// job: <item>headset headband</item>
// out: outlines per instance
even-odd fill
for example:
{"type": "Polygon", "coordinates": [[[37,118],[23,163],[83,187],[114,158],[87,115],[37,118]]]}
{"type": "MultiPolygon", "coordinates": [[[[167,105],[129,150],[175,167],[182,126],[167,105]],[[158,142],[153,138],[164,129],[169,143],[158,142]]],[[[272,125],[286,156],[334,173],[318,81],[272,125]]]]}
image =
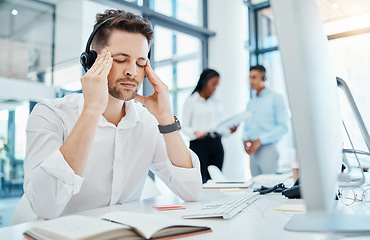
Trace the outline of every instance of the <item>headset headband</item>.
{"type": "Polygon", "coordinates": [[[111,17],[107,19],[102,22],[95,27],[88,40],[87,43],[85,51],[86,52],[90,51],[90,47],[93,39],[96,34],[103,24],[104,24],[110,20],[114,18],[115,17],[111,17]]]}

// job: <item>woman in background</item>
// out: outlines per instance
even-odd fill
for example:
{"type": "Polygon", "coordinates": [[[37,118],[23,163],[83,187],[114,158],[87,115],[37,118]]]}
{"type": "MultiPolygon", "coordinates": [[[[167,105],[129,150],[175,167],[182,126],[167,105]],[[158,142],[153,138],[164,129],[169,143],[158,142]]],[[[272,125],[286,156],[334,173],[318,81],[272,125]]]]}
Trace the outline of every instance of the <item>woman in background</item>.
{"type": "Polygon", "coordinates": [[[190,147],[198,156],[200,161],[203,184],[210,178],[208,171],[208,166],[213,165],[217,166],[221,171],[222,169],[224,156],[224,151],[221,139],[222,136],[235,132],[237,128],[237,126],[230,129],[223,130],[221,131],[216,129],[222,118],[222,114],[221,105],[213,96],[216,90],[220,80],[220,76],[218,72],[212,69],[205,69],[201,74],[198,82],[194,90],[184,103],[182,125],[182,130],[190,139],[190,147]]]}

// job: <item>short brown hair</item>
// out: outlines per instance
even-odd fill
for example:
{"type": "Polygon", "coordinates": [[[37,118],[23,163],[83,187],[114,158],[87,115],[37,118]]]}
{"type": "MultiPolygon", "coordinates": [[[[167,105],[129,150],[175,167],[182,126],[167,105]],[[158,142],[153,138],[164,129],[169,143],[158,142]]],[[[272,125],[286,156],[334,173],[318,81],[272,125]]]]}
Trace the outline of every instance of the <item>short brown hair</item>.
{"type": "Polygon", "coordinates": [[[151,22],[147,18],[122,10],[118,10],[108,9],[103,13],[98,13],[96,16],[96,22],[93,29],[95,29],[97,25],[109,18],[114,18],[110,20],[103,24],[100,28],[94,37],[92,44],[92,48],[99,52],[107,45],[109,40],[112,29],[120,30],[132,33],[139,33],[143,35],[147,38],[148,44],[151,45],[153,40],[153,30],[151,22]]]}

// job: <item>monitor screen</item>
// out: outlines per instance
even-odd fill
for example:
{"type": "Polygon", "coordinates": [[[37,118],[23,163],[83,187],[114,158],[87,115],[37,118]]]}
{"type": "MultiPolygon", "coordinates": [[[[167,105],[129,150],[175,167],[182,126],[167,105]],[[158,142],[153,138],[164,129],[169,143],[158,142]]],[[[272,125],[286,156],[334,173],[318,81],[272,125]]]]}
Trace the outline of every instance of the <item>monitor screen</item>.
{"type": "Polygon", "coordinates": [[[335,198],[338,187],[338,178],[341,170],[343,142],[342,129],[342,121],[340,111],[336,78],[332,73],[330,64],[327,38],[324,32],[318,9],[315,0],[270,0],[273,12],[279,41],[279,49],[281,54],[293,124],[297,150],[300,166],[300,175],[301,191],[306,207],[306,214],[296,214],[284,228],[288,230],[305,231],[370,231],[370,226],[360,226],[361,220],[356,215],[351,217],[334,215],[336,203],[335,198]]]}
{"type": "Polygon", "coordinates": [[[275,19],[283,65],[292,117],[300,168],[300,180],[303,186],[303,195],[308,213],[317,213],[330,211],[333,206],[337,179],[340,172],[343,138],[336,79],[331,70],[327,42],[315,0],[279,0],[271,2],[275,19]]]}

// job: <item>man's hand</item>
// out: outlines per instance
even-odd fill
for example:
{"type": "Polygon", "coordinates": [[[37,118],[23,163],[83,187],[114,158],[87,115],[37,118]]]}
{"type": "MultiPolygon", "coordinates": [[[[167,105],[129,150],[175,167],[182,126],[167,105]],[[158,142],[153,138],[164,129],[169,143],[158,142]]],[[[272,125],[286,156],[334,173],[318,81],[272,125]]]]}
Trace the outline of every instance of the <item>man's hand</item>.
{"type": "Polygon", "coordinates": [[[113,59],[110,52],[103,50],[102,54],[98,56],[94,64],[81,79],[82,88],[83,92],[84,100],[84,110],[90,110],[95,111],[100,114],[104,112],[107,106],[108,102],[108,82],[107,78],[109,73],[112,66],[113,59]]]}
{"type": "Polygon", "coordinates": [[[259,139],[258,139],[254,141],[249,140],[245,141],[244,142],[244,147],[246,151],[249,155],[251,155],[255,154],[256,150],[262,145],[259,139]]]}
{"type": "Polygon", "coordinates": [[[238,126],[238,125],[230,128],[230,133],[233,133],[237,130],[238,126]]]}
{"type": "Polygon", "coordinates": [[[87,160],[101,114],[104,112],[108,103],[108,82],[107,77],[110,71],[112,64],[112,60],[111,53],[104,50],[101,55],[99,55],[91,68],[81,79],[84,101],[84,108],[78,120],[63,145],[59,149],[67,163],[74,171],[78,175],[82,176],[87,160]]]}
{"type": "MultiPolygon", "coordinates": [[[[159,124],[163,126],[171,124],[175,122],[170,104],[168,87],[166,86],[154,72],[150,66],[149,59],[145,66],[145,73],[149,82],[154,87],[154,93],[150,96],[144,97],[138,94],[133,98],[145,106],[151,114],[155,116],[159,124]]],[[[183,140],[178,130],[167,134],[162,134],[166,145],[167,154],[169,159],[174,166],[185,168],[192,168],[193,166],[189,149],[183,140]]]]}
{"type": "Polygon", "coordinates": [[[174,123],[174,119],[170,103],[168,86],[162,82],[158,76],[154,72],[150,65],[149,59],[144,67],[145,73],[149,82],[153,86],[154,92],[151,96],[144,97],[138,94],[133,98],[142,104],[147,108],[149,112],[155,116],[160,126],[161,125],[166,125],[174,123]]]}
{"type": "Polygon", "coordinates": [[[207,135],[207,133],[205,132],[195,131],[194,134],[195,135],[197,139],[202,139],[206,137],[207,135]]]}

